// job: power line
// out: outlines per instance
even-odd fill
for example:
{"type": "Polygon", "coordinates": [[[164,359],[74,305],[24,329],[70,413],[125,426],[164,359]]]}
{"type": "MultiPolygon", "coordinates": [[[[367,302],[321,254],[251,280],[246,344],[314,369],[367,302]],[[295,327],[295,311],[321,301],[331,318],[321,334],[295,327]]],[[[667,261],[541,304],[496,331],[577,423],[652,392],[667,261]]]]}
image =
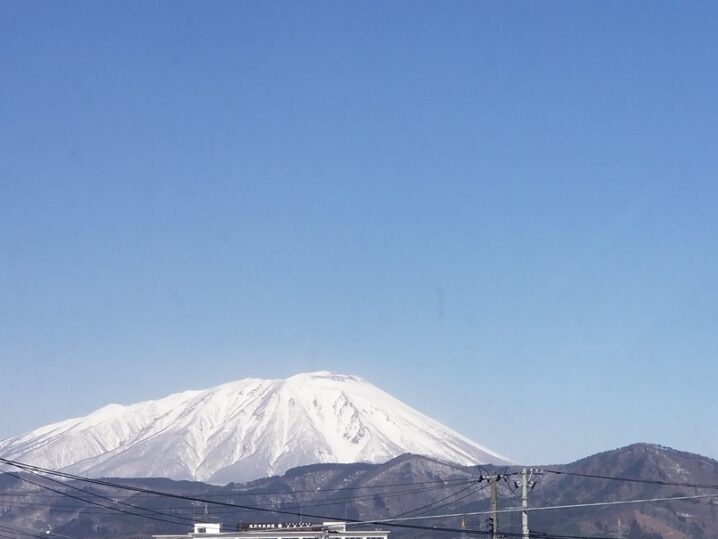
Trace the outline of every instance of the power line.
{"type": "Polygon", "coordinates": [[[700,484],[684,482],[677,482],[658,480],[644,479],[624,477],[582,473],[556,470],[543,470],[544,472],[553,474],[589,478],[618,481],[651,484],[663,486],[671,486],[691,488],[718,489],[718,485],[714,484],[700,484]]]}
{"type": "MultiPolygon", "coordinates": [[[[4,462],[20,469],[27,470],[31,469],[38,472],[48,474],[118,489],[123,489],[135,492],[141,492],[161,496],[229,507],[236,507],[244,509],[277,514],[288,514],[294,516],[301,516],[326,520],[340,520],[333,516],[299,513],[275,509],[268,509],[211,500],[142,488],[119,484],[97,479],[92,479],[56,471],[0,458],[0,462],[4,462]]],[[[387,526],[421,530],[428,530],[438,532],[463,533],[470,533],[485,536],[489,533],[482,530],[465,530],[457,528],[398,523],[387,523],[387,526]]],[[[348,523],[357,523],[362,522],[355,519],[347,519],[342,520],[348,523]]],[[[508,537],[515,536],[511,534],[504,534],[508,537]]],[[[125,513],[127,511],[116,509],[125,513]]],[[[138,515],[149,517],[147,515],[138,515]]]]}
{"type": "Polygon", "coordinates": [[[469,481],[475,481],[475,479],[463,478],[455,478],[457,479],[437,480],[399,483],[378,485],[371,485],[344,487],[326,488],[322,488],[307,490],[263,492],[245,492],[233,494],[216,494],[211,496],[225,496],[246,495],[250,496],[263,495],[292,494],[303,493],[332,492],[350,490],[358,490],[373,489],[388,488],[406,486],[415,486],[433,484],[459,483],[469,481]]]}
{"type": "MultiPolygon", "coordinates": [[[[122,505],[134,509],[143,510],[156,515],[192,522],[194,520],[165,513],[151,509],[135,505],[108,497],[101,494],[86,490],[64,482],[59,481],[50,477],[40,476],[43,479],[59,485],[63,487],[78,491],[84,494],[106,500],[114,504],[122,505]]],[[[33,475],[37,476],[41,475],[36,472],[30,471],[33,475]]]]}
{"type": "MultiPolygon", "coordinates": [[[[448,487],[439,485],[428,488],[406,490],[384,494],[372,494],[327,500],[288,505],[277,503],[269,505],[260,504],[256,507],[271,508],[279,506],[285,509],[302,509],[337,505],[351,501],[361,501],[367,499],[372,499],[378,496],[384,499],[400,497],[412,494],[441,490],[448,487]]],[[[15,501],[15,505],[0,502],[0,507],[10,507],[18,509],[47,508],[49,505],[29,502],[15,501]]],[[[79,505],[52,504],[52,510],[60,512],[72,512],[83,509],[79,505]],[[62,511],[61,508],[69,508],[71,511],[62,511]]],[[[133,508],[154,512],[155,514],[173,517],[178,519],[183,517],[158,511],[134,504],[126,504],[133,508]]],[[[223,515],[236,513],[246,509],[234,508],[223,510],[213,510],[212,515],[223,515]]],[[[192,506],[162,506],[163,511],[173,510],[184,511],[194,510],[192,506]]],[[[84,514],[112,514],[105,512],[90,512],[83,510],[84,514]]],[[[468,487],[462,487],[461,491],[474,486],[476,482],[474,479],[468,487]]],[[[55,494],[54,497],[61,498],[67,496],[55,494]]],[[[104,498],[114,502],[113,498],[104,497],[104,498]]],[[[64,483],[60,483],[66,486],[71,486],[64,483]]],[[[433,503],[440,502],[443,498],[433,503]]],[[[158,496],[152,496],[155,500],[158,496]]]]}
{"type": "Polygon", "coordinates": [[[466,516],[487,515],[495,513],[510,513],[526,511],[531,512],[550,510],[582,508],[593,507],[649,503],[688,500],[711,498],[717,498],[718,494],[684,496],[631,500],[622,500],[584,503],[526,508],[522,507],[507,508],[494,511],[479,511],[426,516],[414,517],[407,517],[370,520],[353,523],[356,524],[381,524],[395,521],[414,520],[421,520],[439,518],[452,518],[466,516]]]}
{"type": "Polygon", "coordinates": [[[116,513],[110,510],[106,511],[98,511],[88,510],[79,505],[75,506],[59,506],[55,505],[51,506],[39,504],[16,505],[0,503],[0,507],[18,510],[36,511],[39,509],[48,509],[54,513],[75,513],[81,511],[83,515],[87,515],[91,514],[96,515],[113,515],[116,513]]]}
{"type": "Polygon", "coordinates": [[[71,494],[63,492],[48,486],[37,483],[19,475],[14,474],[11,472],[4,472],[11,476],[39,487],[44,488],[49,490],[86,503],[100,507],[123,513],[153,520],[168,523],[175,525],[180,525],[181,523],[172,521],[141,513],[136,513],[115,507],[104,505],[98,502],[95,502],[91,500],[87,500],[71,494]]]}
{"type": "Polygon", "coordinates": [[[23,470],[29,471],[33,470],[45,474],[52,475],[103,486],[150,494],[184,500],[217,505],[226,507],[230,507],[260,512],[265,512],[277,514],[285,514],[293,516],[301,516],[324,519],[330,519],[335,517],[328,517],[324,515],[314,515],[292,511],[278,509],[274,509],[205,499],[194,496],[189,496],[159,491],[127,485],[123,485],[102,480],[87,478],[63,472],[55,471],[2,458],[0,458],[0,462],[6,463],[23,470]]]}
{"type": "Polygon", "coordinates": [[[450,504],[437,505],[446,500],[454,497],[464,492],[469,489],[475,489],[468,494],[450,502],[451,503],[455,503],[486,488],[489,485],[484,485],[476,489],[475,484],[471,484],[440,499],[420,507],[407,511],[395,516],[400,517],[413,513],[418,513],[412,516],[419,516],[429,511],[442,508],[450,504]]]}
{"type": "Polygon", "coordinates": [[[18,533],[22,535],[33,537],[40,539],[48,539],[46,535],[41,535],[33,533],[29,533],[25,530],[14,528],[4,525],[0,525],[0,529],[11,532],[18,533]]]}
{"type": "MultiPolygon", "coordinates": [[[[311,494],[325,492],[334,492],[356,490],[366,490],[381,489],[408,486],[432,485],[430,484],[451,486],[453,484],[458,484],[475,481],[475,478],[456,478],[454,479],[437,480],[371,485],[362,485],[342,487],[323,488],[300,490],[248,491],[221,493],[210,493],[203,495],[208,498],[216,498],[247,496],[255,497],[259,496],[282,495],[295,496],[298,494],[311,494]]],[[[54,495],[37,494],[26,492],[0,493],[0,496],[14,496],[37,495],[50,497],[54,495]]],[[[13,461],[0,458],[0,461],[12,465],[13,461]]],[[[132,497],[136,495],[128,495],[125,497],[132,497]]],[[[31,469],[31,465],[24,465],[31,469]]]]}
{"type": "MultiPolygon", "coordinates": [[[[317,501],[306,503],[302,503],[298,505],[284,506],[284,509],[329,506],[347,502],[371,498],[380,496],[384,499],[386,498],[403,496],[420,492],[426,492],[434,490],[441,490],[450,487],[439,481],[423,481],[415,484],[428,485],[434,485],[428,488],[420,488],[406,489],[395,492],[376,494],[367,494],[334,499],[329,501],[317,501]]],[[[111,498],[89,491],[52,479],[48,477],[42,476],[46,479],[89,495],[95,496],[136,509],[148,511],[158,515],[181,519],[182,517],[176,515],[172,515],[132,504],[128,504],[115,499],[117,496],[111,498]]],[[[477,481],[474,479],[470,480],[462,479],[460,484],[471,483],[470,487],[477,481]]],[[[279,504],[275,503],[269,506],[261,505],[256,507],[274,508],[279,504]]],[[[40,475],[38,472],[31,469],[21,468],[36,475],[40,475]]],[[[63,494],[55,494],[51,496],[60,497],[65,496],[64,492],[63,494]]],[[[180,507],[179,510],[186,510],[191,508],[184,507],[180,507]]],[[[141,494],[135,494],[127,497],[132,497],[141,496],[141,494]]],[[[162,509],[174,509],[166,507],[162,509]]],[[[412,483],[404,483],[403,484],[409,485],[412,483]]]]}
{"type": "MultiPolygon", "coordinates": [[[[383,498],[388,497],[393,497],[422,492],[427,492],[435,490],[443,490],[453,485],[437,485],[429,488],[418,488],[399,491],[386,493],[365,494],[334,499],[333,503],[371,498],[378,496],[383,498]]],[[[153,495],[145,496],[147,495],[138,494],[119,496],[112,496],[111,501],[121,498],[135,499],[142,498],[153,498],[157,496],[153,495]]],[[[29,493],[35,497],[48,498],[46,497],[60,498],[64,495],[52,494],[45,494],[37,492],[29,493]]],[[[25,494],[4,494],[0,493],[0,496],[19,498],[27,496],[25,494]]],[[[310,500],[305,503],[301,503],[302,507],[312,505],[317,500],[310,500]]],[[[463,480],[461,484],[471,483],[475,485],[476,479],[470,480],[463,480]]],[[[291,493],[283,493],[286,495],[291,497],[291,493]]],[[[270,505],[274,506],[277,502],[270,505]]],[[[282,504],[287,502],[278,502],[282,504]]]]}
{"type": "MultiPolygon", "coordinates": [[[[205,499],[119,484],[101,480],[81,477],[15,462],[0,458],[0,461],[10,464],[21,469],[31,469],[38,472],[91,483],[108,487],[198,502],[263,512],[301,516],[297,513],[278,509],[269,509],[205,499]]],[[[486,536],[489,532],[478,530],[432,526],[425,526],[403,523],[409,521],[491,514],[495,511],[475,511],[425,516],[401,517],[368,520],[344,519],[350,525],[373,524],[383,524],[389,526],[415,529],[461,533],[476,534],[486,536]]],[[[497,510],[498,513],[506,513],[526,511],[538,511],[609,506],[704,499],[718,497],[718,493],[705,495],[680,496],[631,500],[620,500],[525,508],[519,507],[497,510]]],[[[531,536],[544,539],[562,539],[560,535],[548,534],[538,534],[532,531],[531,536]]],[[[330,520],[336,517],[303,513],[302,516],[321,519],[330,520]]],[[[602,539],[596,537],[582,536],[566,536],[566,539],[602,539]]],[[[520,537],[520,534],[502,533],[508,537],[520,537]]],[[[598,477],[604,479],[608,477],[598,477]]]]}

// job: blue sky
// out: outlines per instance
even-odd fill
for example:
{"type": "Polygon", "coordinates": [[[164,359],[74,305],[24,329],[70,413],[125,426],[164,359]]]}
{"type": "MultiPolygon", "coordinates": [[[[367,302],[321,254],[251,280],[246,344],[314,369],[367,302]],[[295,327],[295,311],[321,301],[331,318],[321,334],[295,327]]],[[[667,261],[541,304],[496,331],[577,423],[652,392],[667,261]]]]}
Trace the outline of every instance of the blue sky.
{"type": "Polygon", "coordinates": [[[656,442],[718,458],[718,434],[713,427],[718,366],[718,123],[718,54],[715,3],[531,2],[4,2],[0,4],[0,358],[2,369],[0,438],[91,411],[109,402],[129,403],[251,376],[276,377],[323,369],[359,375],[486,446],[527,464],[564,462],[636,441],[656,442]]]}

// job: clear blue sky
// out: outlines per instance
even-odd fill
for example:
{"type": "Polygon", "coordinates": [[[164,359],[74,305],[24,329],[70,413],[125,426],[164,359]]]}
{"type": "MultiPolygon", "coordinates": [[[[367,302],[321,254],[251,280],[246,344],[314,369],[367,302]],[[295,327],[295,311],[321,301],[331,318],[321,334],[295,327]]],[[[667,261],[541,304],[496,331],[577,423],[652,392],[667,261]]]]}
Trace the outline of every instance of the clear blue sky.
{"type": "Polygon", "coordinates": [[[56,2],[1,1],[0,14],[0,438],[91,411],[109,402],[129,403],[246,377],[281,377],[314,369],[359,374],[427,414],[509,457],[528,463],[563,462],[636,441],[656,442],[718,458],[715,409],[718,390],[718,87],[717,4],[709,2],[56,2]]]}

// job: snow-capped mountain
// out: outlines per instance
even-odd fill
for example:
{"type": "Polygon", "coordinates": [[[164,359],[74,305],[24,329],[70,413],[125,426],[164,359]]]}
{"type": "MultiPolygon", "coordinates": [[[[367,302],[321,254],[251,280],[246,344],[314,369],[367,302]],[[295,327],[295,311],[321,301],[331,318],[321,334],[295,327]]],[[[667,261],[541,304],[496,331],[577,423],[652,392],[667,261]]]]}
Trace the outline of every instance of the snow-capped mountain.
{"type": "Polygon", "coordinates": [[[244,379],[206,390],[188,391],[128,406],[108,405],[84,417],[59,422],[0,442],[0,457],[87,476],[142,477],[166,477],[176,479],[193,479],[218,483],[249,480],[283,472],[295,466],[327,462],[383,462],[403,453],[421,454],[460,464],[509,463],[507,459],[427,417],[359,377],[319,372],[295,375],[285,380],[244,379]]]}

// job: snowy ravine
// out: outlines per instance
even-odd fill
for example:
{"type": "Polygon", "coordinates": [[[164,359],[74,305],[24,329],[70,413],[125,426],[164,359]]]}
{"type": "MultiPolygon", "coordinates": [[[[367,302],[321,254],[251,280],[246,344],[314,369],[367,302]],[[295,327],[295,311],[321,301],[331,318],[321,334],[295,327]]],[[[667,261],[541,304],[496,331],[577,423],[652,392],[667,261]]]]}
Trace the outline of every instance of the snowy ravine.
{"type": "Polygon", "coordinates": [[[108,405],[84,417],[59,422],[0,442],[0,457],[47,468],[96,477],[166,477],[174,479],[192,479],[217,483],[238,482],[281,473],[294,466],[328,462],[383,462],[403,453],[421,454],[460,464],[509,463],[507,459],[427,417],[359,377],[322,372],[295,375],[285,380],[244,379],[206,390],[188,391],[128,406],[108,405]]]}

